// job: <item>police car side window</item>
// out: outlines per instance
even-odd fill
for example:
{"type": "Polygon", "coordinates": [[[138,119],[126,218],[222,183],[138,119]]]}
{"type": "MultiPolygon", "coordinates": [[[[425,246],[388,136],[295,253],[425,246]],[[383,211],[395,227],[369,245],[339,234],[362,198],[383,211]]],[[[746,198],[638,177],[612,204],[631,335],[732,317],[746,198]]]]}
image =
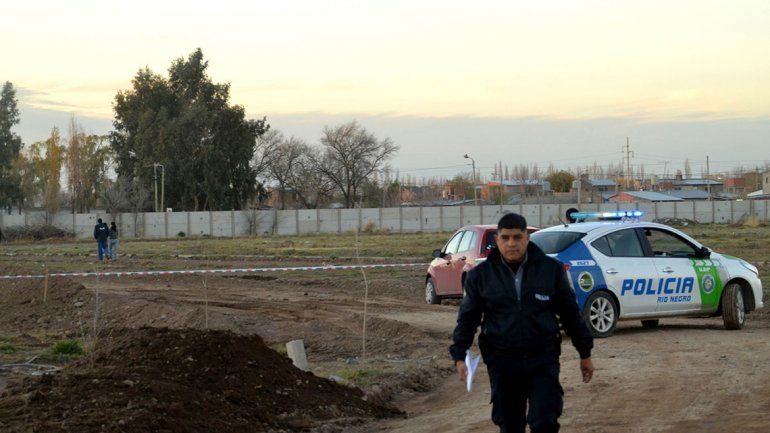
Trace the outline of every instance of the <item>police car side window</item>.
{"type": "Polygon", "coordinates": [[[457,252],[462,236],[467,232],[463,231],[457,233],[448,243],[445,249],[444,254],[453,254],[457,252]]]}
{"type": "Polygon", "coordinates": [[[592,242],[592,246],[603,254],[607,256],[613,256],[609,246],[606,235],[592,242]]]}
{"type": "Polygon", "coordinates": [[[634,229],[625,229],[611,233],[605,236],[612,257],[644,257],[644,252],[638,237],[634,229]]]}
{"type": "Polygon", "coordinates": [[[659,257],[695,257],[697,253],[696,249],[689,243],[671,233],[663,230],[653,229],[644,229],[645,235],[651,247],[654,256],[659,257]]]}

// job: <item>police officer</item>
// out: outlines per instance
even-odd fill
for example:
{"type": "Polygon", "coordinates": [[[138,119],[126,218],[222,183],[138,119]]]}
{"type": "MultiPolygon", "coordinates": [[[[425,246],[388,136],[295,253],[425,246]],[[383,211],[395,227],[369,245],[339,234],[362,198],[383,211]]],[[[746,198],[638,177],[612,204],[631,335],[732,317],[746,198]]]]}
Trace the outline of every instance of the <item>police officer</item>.
{"type": "Polygon", "coordinates": [[[528,423],[532,432],[559,432],[558,418],[563,409],[563,391],[559,382],[561,339],[559,319],[581,357],[580,366],[583,382],[591,381],[594,369],[590,358],[593,340],[579,313],[575,295],[568,281],[562,263],[545,255],[538,246],[530,242],[525,217],[510,212],[499,220],[496,240],[497,248],[493,249],[487,259],[469,272],[464,285],[465,294],[459,312],[450,352],[461,381],[465,381],[468,371],[464,361],[467,349],[471,346],[477,327],[481,325],[479,345],[484,362],[487,366],[492,392],[492,421],[499,426],[501,432],[524,432],[528,423]]]}

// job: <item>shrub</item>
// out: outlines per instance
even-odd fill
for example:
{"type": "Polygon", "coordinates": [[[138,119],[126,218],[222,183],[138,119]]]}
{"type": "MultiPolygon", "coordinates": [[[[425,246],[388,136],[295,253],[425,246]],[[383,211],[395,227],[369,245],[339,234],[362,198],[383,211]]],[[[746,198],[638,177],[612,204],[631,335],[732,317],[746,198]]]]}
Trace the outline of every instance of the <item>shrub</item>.
{"type": "Polygon", "coordinates": [[[3,236],[7,241],[24,240],[39,240],[55,238],[74,238],[74,233],[54,226],[41,224],[42,225],[18,226],[9,227],[3,230],[3,236]]]}
{"type": "Polygon", "coordinates": [[[78,356],[81,355],[85,352],[82,345],[79,340],[73,339],[58,341],[51,350],[52,355],[78,356]]]}

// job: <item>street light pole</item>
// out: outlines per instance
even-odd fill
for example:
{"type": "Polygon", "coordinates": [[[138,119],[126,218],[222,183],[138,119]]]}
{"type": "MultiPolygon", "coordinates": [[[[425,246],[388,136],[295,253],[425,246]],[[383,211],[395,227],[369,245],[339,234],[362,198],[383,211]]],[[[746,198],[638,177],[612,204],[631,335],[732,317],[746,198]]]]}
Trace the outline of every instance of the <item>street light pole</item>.
{"type": "Polygon", "coordinates": [[[464,157],[466,159],[470,159],[472,162],[472,170],[473,174],[472,177],[473,181],[474,199],[474,205],[478,207],[478,201],[476,185],[476,177],[475,164],[475,160],[467,154],[465,154],[464,157]]]}

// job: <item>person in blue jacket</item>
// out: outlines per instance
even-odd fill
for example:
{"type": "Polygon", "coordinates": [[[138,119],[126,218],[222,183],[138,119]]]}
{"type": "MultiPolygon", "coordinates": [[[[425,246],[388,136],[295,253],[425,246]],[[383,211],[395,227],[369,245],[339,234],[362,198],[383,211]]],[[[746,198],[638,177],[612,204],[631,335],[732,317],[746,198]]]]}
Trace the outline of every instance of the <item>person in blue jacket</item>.
{"type": "Polygon", "coordinates": [[[468,272],[464,285],[464,295],[459,311],[450,352],[460,379],[465,382],[468,372],[465,360],[466,352],[473,342],[477,327],[482,326],[478,341],[483,360],[487,367],[491,388],[492,420],[503,433],[524,433],[527,423],[533,433],[557,433],[560,427],[558,420],[563,408],[563,390],[559,382],[561,343],[560,321],[580,356],[580,368],[584,383],[591,380],[594,369],[591,359],[592,337],[580,314],[575,296],[562,263],[548,256],[536,245],[530,242],[525,217],[510,212],[499,220],[495,247],[490,253],[487,259],[468,272]]]}
{"type": "Polygon", "coordinates": [[[109,239],[109,228],[107,224],[102,221],[102,219],[98,219],[94,229],[94,238],[97,240],[98,256],[99,261],[103,261],[103,260],[106,255],[109,261],[108,237],[109,239]]]}

